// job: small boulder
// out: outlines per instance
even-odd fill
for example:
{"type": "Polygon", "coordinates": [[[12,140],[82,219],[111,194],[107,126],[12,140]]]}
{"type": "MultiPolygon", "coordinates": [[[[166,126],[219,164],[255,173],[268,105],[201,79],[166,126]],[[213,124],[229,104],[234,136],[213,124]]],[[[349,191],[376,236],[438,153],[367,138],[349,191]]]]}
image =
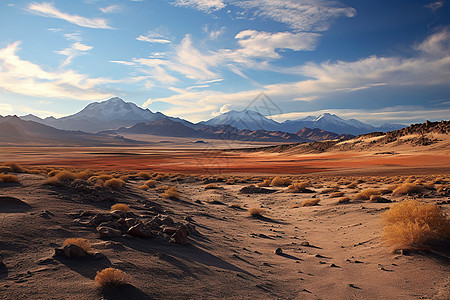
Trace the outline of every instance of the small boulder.
{"type": "Polygon", "coordinates": [[[73,244],[68,244],[70,245],[67,245],[62,248],[55,248],[55,256],[64,256],[68,258],[76,258],[85,257],[89,255],[89,253],[85,251],[85,250],[78,246],[73,244]]]}
{"type": "Polygon", "coordinates": [[[188,237],[189,233],[187,226],[183,225],[171,236],[171,242],[173,242],[180,245],[184,245],[188,244],[187,235],[188,237]]]}
{"type": "Polygon", "coordinates": [[[122,235],[121,231],[118,230],[113,228],[107,227],[103,227],[99,226],[98,228],[97,226],[97,231],[99,234],[101,238],[110,238],[121,237],[122,235]]]}
{"type": "Polygon", "coordinates": [[[281,248],[277,248],[275,251],[275,254],[278,255],[282,255],[283,253],[282,249],[281,248]]]}
{"type": "Polygon", "coordinates": [[[135,237],[145,238],[149,238],[153,237],[153,235],[150,230],[148,230],[140,223],[130,228],[129,229],[127,233],[128,234],[135,237]]]}

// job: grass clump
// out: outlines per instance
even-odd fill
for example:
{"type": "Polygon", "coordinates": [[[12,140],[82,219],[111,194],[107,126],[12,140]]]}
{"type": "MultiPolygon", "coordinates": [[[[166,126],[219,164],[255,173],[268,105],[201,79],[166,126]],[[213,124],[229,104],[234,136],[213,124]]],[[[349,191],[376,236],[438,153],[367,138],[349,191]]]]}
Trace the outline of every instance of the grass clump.
{"type": "Polygon", "coordinates": [[[340,204],[349,203],[351,199],[349,197],[343,196],[345,197],[341,197],[337,199],[337,204],[340,204]]]}
{"type": "Polygon", "coordinates": [[[382,191],[372,188],[368,188],[370,189],[365,189],[354,195],[353,199],[356,200],[369,200],[371,195],[381,195],[382,193],[382,191]]]}
{"type": "Polygon", "coordinates": [[[249,216],[256,218],[261,218],[265,212],[265,210],[261,208],[253,207],[255,208],[250,208],[248,211],[249,216]]]}
{"type": "Polygon", "coordinates": [[[104,186],[107,187],[117,190],[118,190],[122,189],[125,184],[125,181],[122,180],[117,178],[113,178],[106,181],[105,180],[104,186]]]}
{"type": "Polygon", "coordinates": [[[292,184],[292,182],[290,178],[282,178],[277,176],[273,178],[270,185],[273,186],[288,186],[292,184]]]}
{"type": "Polygon", "coordinates": [[[256,185],[259,187],[269,187],[271,184],[272,180],[268,179],[267,179],[265,180],[264,180],[256,185]]]}
{"type": "Polygon", "coordinates": [[[315,198],[313,199],[304,200],[301,205],[301,206],[305,207],[306,206],[313,206],[317,205],[320,201],[320,199],[315,198]]]}
{"type": "Polygon", "coordinates": [[[208,184],[204,187],[205,190],[212,189],[217,189],[221,188],[216,184],[212,183],[208,184]]]}
{"type": "Polygon", "coordinates": [[[423,249],[427,242],[436,239],[450,238],[450,221],[440,207],[433,203],[425,203],[415,200],[408,199],[391,205],[390,209],[382,215],[382,220],[384,224],[383,233],[383,238],[388,246],[392,246],[395,249],[423,249]]]}
{"type": "Polygon", "coordinates": [[[145,186],[146,184],[149,188],[153,188],[157,185],[157,181],[155,180],[149,180],[145,182],[145,186]]]}
{"type": "Polygon", "coordinates": [[[119,204],[115,204],[111,206],[111,211],[118,211],[129,212],[131,209],[129,205],[128,204],[118,203],[119,204]]]}
{"type": "Polygon", "coordinates": [[[26,171],[23,168],[23,167],[16,163],[12,162],[7,162],[9,163],[5,163],[4,166],[9,167],[12,172],[15,173],[23,173],[26,171]]]}
{"type": "Polygon", "coordinates": [[[145,191],[147,191],[149,188],[149,186],[144,184],[144,185],[139,186],[138,189],[145,191]]]}
{"type": "Polygon", "coordinates": [[[415,194],[422,193],[424,188],[419,185],[414,183],[403,183],[394,189],[392,193],[395,196],[410,194],[415,194]]]}
{"type": "Polygon", "coordinates": [[[9,174],[5,174],[1,173],[0,176],[0,182],[11,183],[19,183],[19,180],[17,176],[15,175],[9,174]]]}
{"type": "Polygon", "coordinates": [[[288,186],[288,190],[291,192],[292,192],[296,193],[305,191],[305,190],[309,185],[309,183],[307,182],[297,182],[293,183],[288,186]]]}
{"type": "Polygon", "coordinates": [[[81,238],[69,238],[64,241],[63,246],[70,245],[75,245],[79,247],[85,251],[88,252],[92,251],[91,245],[90,244],[88,240],[81,238]]]}
{"type": "Polygon", "coordinates": [[[169,186],[161,195],[163,198],[168,199],[180,199],[180,194],[176,187],[172,186],[169,186]]]}
{"type": "Polygon", "coordinates": [[[145,180],[148,180],[152,178],[152,176],[147,172],[140,172],[136,174],[136,176],[141,178],[145,180]]]}
{"type": "Polygon", "coordinates": [[[124,272],[120,270],[113,268],[106,268],[99,272],[98,272],[94,279],[95,282],[97,286],[103,288],[109,286],[118,286],[127,284],[128,279],[128,275],[124,272]]]}
{"type": "Polygon", "coordinates": [[[331,193],[329,196],[330,198],[334,198],[343,197],[345,193],[343,192],[333,192],[335,193],[331,193]]]}
{"type": "Polygon", "coordinates": [[[64,182],[69,182],[74,180],[78,178],[77,177],[76,174],[66,170],[62,170],[64,171],[56,171],[58,172],[50,175],[51,171],[49,174],[50,177],[46,180],[45,179],[44,184],[54,185],[58,185],[63,183],[64,182]]]}

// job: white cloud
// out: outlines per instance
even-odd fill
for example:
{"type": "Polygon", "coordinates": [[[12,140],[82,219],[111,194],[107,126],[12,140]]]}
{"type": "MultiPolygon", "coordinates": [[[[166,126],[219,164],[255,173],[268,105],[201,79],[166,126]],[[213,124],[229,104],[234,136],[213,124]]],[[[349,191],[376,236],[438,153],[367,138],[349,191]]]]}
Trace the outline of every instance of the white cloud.
{"type": "Polygon", "coordinates": [[[4,116],[7,115],[12,114],[14,110],[13,109],[12,105],[5,103],[0,103],[0,115],[4,116]]]}
{"type": "Polygon", "coordinates": [[[86,54],[91,50],[93,49],[93,47],[82,43],[82,38],[80,33],[78,32],[74,32],[76,33],[70,33],[64,34],[64,36],[67,40],[71,41],[75,41],[75,43],[72,43],[69,47],[62,50],[56,51],[54,52],[58,54],[67,56],[67,57],[60,66],[65,66],[71,63],[73,59],[74,58],[81,55],[86,54]]]}
{"type": "Polygon", "coordinates": [[[51,3],[44,2],[42,3],[32,3],[28,5],[28,8],[31,12],[41,16],[55,18],[64,20],[70,23],[72,23],[82,27],[95,28],[108,29],[112,29],[108,24],[107,26],[106,20],[101,18],[93,18],[91,19],[84,17],[76,15],[71,15],[67,13],[62,12],[53,6],[51,3]]]}
{"type": "Polygon", "coordinates": [[[225,7],[226,6],[223,0],[175,0],[174,2],[176,6],[189,6],[208,13],[219,10],[225,7]]]}
{"type": "Polygon", "coordinates": [[[416,46],[416,50],[417,49],[431,55],[438,56],[444,56],[449,54],[450,46],[450,34],[447,28],[446,28],[433,34],[423,41],[423,42],[416,46]]]}
{"type": "Polygon", "coordinates": [[[122,11],[122,9],[120,5],[116,4],[108,6],[107,7],[99,8],[100,10],[101,11],[106,14],[111,13],[117,13],[122,11]]]}
{"type": "Polygon", "coordinates": [[[43,70],[40,66],[32,62],[26,60],[22,60],[17,54],[19,48],[20,42],[15,42],[0,50],[0,88],[6,92],[24,95],[49,98],[50,97],[75,99],[80,100],[89,100],[104,99],[113,95],[100,90],[99,85],[115,81],[103,78],[91,78],[86,75],[78,73],[72,70],[51,72],[43,70]]]}
{"type": "Polygon", "coordinates": [[[223,35],[226,29],[225,27],[221,27],[220,29],[216,30],[210,29],[208,25],[204,25],[202,29],[207,34],[209,38],[213,40],[217,40],[221,35],[223,35]]]}
{"type": "Polygon", "coordinates": [[[431,3],[430,2],[427,6],[426,4],[425,7],[430,9],[434,11],[438,10],[440,8],[444,5],[444,1],[436,1],[431,3]]]}
{"type": "Polygon", "coordinates": [[[295,30],[304,31],[323,31],[328,30],[331,20],[335,18],[343,16],[348,17],[352,17],[356,15],[356,9],[342,5],[335,1],[319,0],[238,0],[232,2],[232,4],[248,10],[254,11],[256,16],[268,18],[286,24],[295,30]]]}

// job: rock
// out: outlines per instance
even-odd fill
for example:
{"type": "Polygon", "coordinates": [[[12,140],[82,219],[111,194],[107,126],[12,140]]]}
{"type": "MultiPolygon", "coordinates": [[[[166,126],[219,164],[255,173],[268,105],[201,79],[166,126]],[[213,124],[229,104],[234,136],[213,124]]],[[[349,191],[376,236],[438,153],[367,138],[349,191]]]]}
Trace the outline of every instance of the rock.
{"type": "Polygon", "coordinates": [[[170,235],[171,235],[175,234],[178,229],[179,228],[171,227],[166,227],[163,229],[163,233],[170,235]]]}
{"type": "Polygon", "coordinates": [[[105,222],[98,225],[97,227],[107,227],[117,229],[119,229],[119,227],[118,223],[117,223],[113,221],[107,221],[109,222],[105,222]]]}
{"type": "Polygon", "coordinates": [[[156,218],[156,220],[154,219],[145,223],[144,224],[145,227],[150,229],[151,230],[159,230],[160,228],[161,223],[159,219],[156,218]]]}
{"type": "Polygon", "coordinates": [[[277,248],[275,251],[275,254],[278,255],[282,255],[283,253],[282,249],[281,248],[277,248]]]}
{"type": "Polygon", "coordinates": [[[71,244],[67,245],[62,248],[55,248],[55,256],[64,256],[68,258],[74,258],[85,257],[89,255],[90,254],[77,245],[76,245],[71,244]]]}
{"type": "Polygon", "coordinates": [[[187,223],[189,224],[185,224],[186,228],[187,227],[189,234],[190,235],[197,235],[197,236],[201,234],[197,231],[197,230],[194,225],[187,223]]]}
{"type": "Polygon", "coordinates": [[[127,218],[125,219],[125,223],[128,227],[132,227],[138,224],[139,223],[140,223],[138,219],[134,218],[127,218]]]}
{"type": "Polygon", "coordinates": [[[96,226],[97,226],[102,223],[110,221],[114,220],[113,219],[113,218],[110,214],[98,213],[92,219],[92,223],[96,226]]]}
{"type": "Polygon", "coordinates": [[[184,245],[188,244],[187,236],[189,235],[189,230],[188,232],[187,226],[183,225],[171,236],[171,241],[175,243],[180,245],[184,245]]]}
{"type": "Polygon", "coordinates": [[[310,246],[309,242],[305,241],[304,241],[300,243],[300,246],[306,246],[306,247],[310,246]]]}
{"type": "Polygon", "coordinates": [[[245,194],[267,194],[276,192],[277,190],[263,188],[254,186],[255,185],[249,185],[251,186],[244,187],[240,189],[240,193],[245,194]]]}
{"type": "Polygon", "coordinates": [[[166,217],[161,220],[161,224],[169,226],[173,226],[174,224],[174,222],[172,218],[168,216],[166,217]]]}
{"type": "Polygon", "coordinates": [[[103,227],[99,226],[98,228],[97,226],[97,231],[99,234],[101,238],[110,238],[121,237],[122,235],[121,231],[118,230],[113,228],[107,227],[103,227]]]}
{"type": "MultiPolygon", "coordinates": [[[[56,261],[52,258],[41,258],[43,259],[39,259],[36,263],[36,264],[41,265],[56,264],[56,261]]],[[[56,249],[55,252],[56,254],[56,249]]]]}
{"type": "Polygon", "coordinates": [[[186,221],[190,222],[194,222],[195,221],[191,218],[193,217],[187,216],[183,219],[186,221]]]}
{"type": "Polygon", "coordinates": [[[130,228],[129,229],[127,233],[128,234],[135,237],[145,238],[149,238],[154,237],[150,230],[148,230],[140,223],[130,228]]]}
{"type": "Polygon", "coordinates": [[[369,201],[373,203],[391,203],[392,201],[383,197],[382,197],[378,195],[371,195],[369,201]]]}
{"type": "Polygon", "coordinates": [[[112,241],[100,241],[102,242],[95,243],[90,246],[95,249],[112,249],[121,250],[125,250],[125,247],[121,244],[123,243],[112,241]]]}
{"type": "Polygon", "coordinates": [[[110,212],[111,217],[118,219],[123,218],[127,217],[126,216],[126,213],[122,211],[116,210],[110,212]]]}

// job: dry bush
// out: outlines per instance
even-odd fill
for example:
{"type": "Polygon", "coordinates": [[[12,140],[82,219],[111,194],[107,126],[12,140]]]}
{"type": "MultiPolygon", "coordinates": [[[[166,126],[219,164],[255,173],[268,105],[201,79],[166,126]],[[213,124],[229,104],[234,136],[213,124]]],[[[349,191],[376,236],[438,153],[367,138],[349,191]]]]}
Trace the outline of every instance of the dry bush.
{"type": "Polygon", "coordinates": [[[288,190],[291,192],[301,192],[305,190],[310,184],[307,182],[295,182],[288,186],[288,190]]]}
{"type": "Polygon", "coordinates": [[[123,180],[115,178],[107,180],[104,184],[105,187],[112,188],[116,190],[118,190],[122,189],[125,184],[125,182],[123,180]]]}
{"type": "Polygon", "coordinates": [[[384,224],[383,233],[383,237],[387,245],[392,246],[396,249],[423,249],[426,243],[435,239],[450,238],[450,221],[440,207],[433,203],[425,203],[410,199],[392,204],[389,210],[382,215],[382,219],[384,224]]]}
{"type": "Polygon", "coordinates": [[[49,172],[48,172],[47,176],[49,177],[53,177],[54,176],[60,172],[59,170],[53,170],[49,172]]]}
{"type": "Polygon", "coordinates": [[[84,180],[88,179],[95,174],[91,171],[89,170],[85,170],[80,172],[79,172],[75,174],[78,179],[84,179],[84,180]]]}
{"type": "Polygon", "coordinates": [[[164,191],[170,188],[171,187],[173,186],[167,185],[163,185],[156,188],[157,191],[164,191]]]}
{"type": "Polygon", "coordinates": [[[0,173],[7,173],[12,172],[12,169],[10,167],[6,166],[0,166],[0,173]]]}
{"type": "Polygon", "coordinates": [[[64,241],[63,246],[70,245],[75,245],[79,247],[85,251],[88,252],[92,251],[91,245],[88,240],[81,238],[69,238],[64,241]]]}
{"type": "Polygon", "coordinates": [[[258,218],[262,217],[265,212],[265,210],[261,208],[259,208],[253,207],[255,208],[250,208],[248,211],[249,216],[256,218],[258,218]]]}
{"type": "Polygon", "coordinates": [[[273,180],[267,179],[265,180],[264,180],[256,185],[259,187],[269,187],[272,181],[273,180]]]}
{"type": "Polygon", "coordinates": [[[435,187],[434,183],[430,182],[427,182],[423,184],[423,187],[429,190],[434,190],[435,188],[435,187]]]}
{"type": "Polygon", "coordinates": [[[15,175],[9,174],[5,174],[1,173],[0,176],[0,182],[11,183],[19,183],[19,180],[17,176],[15,175]]]}
{"type": "Polygon", "coordinates": [[[158,174],[158,175],[153,178],[153,179],[157,181],[161,181],[165,179],[165,176],[164,176],[160,174],[158,174]]]}
{"type": "Polygon", "coordinates": [[[118,211],[129,212],[131,210],[129,205],[128,204],[118,203],[119,204],[115,204],[111,206],[111,211],[118,211]]]}
{"type": "Polygon", "coordinates": [[[289,186],[292,182],[290,178],[283,178],[276,176],[278,177],[273,178],[271,182],[271,186],[289,186]]]}
{"type": "Polygon", "coordinates": [[[157,185],[157,181],[155,180],[149,180],[145,182],[145,186],[146,184],[149,188],[153,188],[157,185]]]}
{"type": "Polygon", "coordinates": [[[337,204],[349,203],[351,199],[348,197],[340,197],[339,199],[338,197],[337,204]]]}
{"type": "Polygon", "coordinates": [[[205,190],[210,189],[217,189],[221,188],[216,184],[212,183],[208,184],[204,187],[205,190]]]}
{"type": "Polygon", "coordinates": [[[136,176],[141,178],[145,180],[148,180],[152,178],[152,176],[147,172],[140,172],[136,174],[136,176]]]}
{"type": "Polygon", "coordinates": [[[161,195],[163,198],[168,199],[172,198],[175,199],[180,199],[181,196],[180,195],[178,191],[175,186],[170,186],[169,188],[164,191],[161,195]]]}
{"type": "Polygon", "coordinates": [[[398,187],[393,190],[392,194],[396,196],[408,194],[413,194],[422,193],[423,191],[423,187],[413,183],[405,183],[398,186],[398,187]]]}
{"type": "Polygon", "coordinates": [[[114,177],[108,174],[101,174],[96,177],[101,180],[106,182],[106,181],[114,178],[114,177]]]}
{"type": "Polygon", "coordinates": [[[323,194],[327,194],[331,193],[338,192],[339,188],[335,187],[330,187],[332,188],[327,188],[321,191],[320,193],[323,194]]]}
{"type": "Polygon", "coordinates": [[[317,205],[320,201],[320,199],[314,198],[312,199],[304,200],[301,205],[302,206],[313,206],[317,205]]]}
{"type": "Polygon", "coordinates": [[[229,179],[225,182],[227,185],[234,185],[236,181],[236,180],[231,178],[229,179]]]}
{"type": "Polygon", "coordinates": [[[335,192],[333,193],[332,193],[329,195],[331,199],[332,198],[336,198],[344,196],[345,193],[343,192],[335,192]]]}
{"type": "Polygon", "coordinates": [[[64,171],[59,172],[54,176],[53,177],[55,178],[59,181],[72,181],[76,179],[78,177],[75,174],[69,171],[64,170],[64,171]]]}
{"type": "Polygon", "coordinates": [[[12,162],[8,162],[3,165],[10,168],[12,172],[17,173],[23,173],[24,171],[24,170],[21,166],[16,163],[12,162]]]}
{"type": "Polygon", "coordinates": [[[149,186],[144,184],[144,185],[139,186],[138,189],[145,191],[147,191],[149,188],[149,186]]]}
{"type": "Polygon", "coordinates": [[[104,287],[125,285],[129,279],[127,274],[124,272],[120,270],[113,268],[106,268],[99,272],[97,272],[97,274],[94,279],[95,282],[97,286],[102,288],[104,287]]]}
{"type": "Polygon", "coordinates": [[[356,200],[369,200],[371,195],[379,195],[383,193],[380,190],[372,188],[368,188],[370,189],[365,189],[354,195],[353,199],[356,200]]]}

